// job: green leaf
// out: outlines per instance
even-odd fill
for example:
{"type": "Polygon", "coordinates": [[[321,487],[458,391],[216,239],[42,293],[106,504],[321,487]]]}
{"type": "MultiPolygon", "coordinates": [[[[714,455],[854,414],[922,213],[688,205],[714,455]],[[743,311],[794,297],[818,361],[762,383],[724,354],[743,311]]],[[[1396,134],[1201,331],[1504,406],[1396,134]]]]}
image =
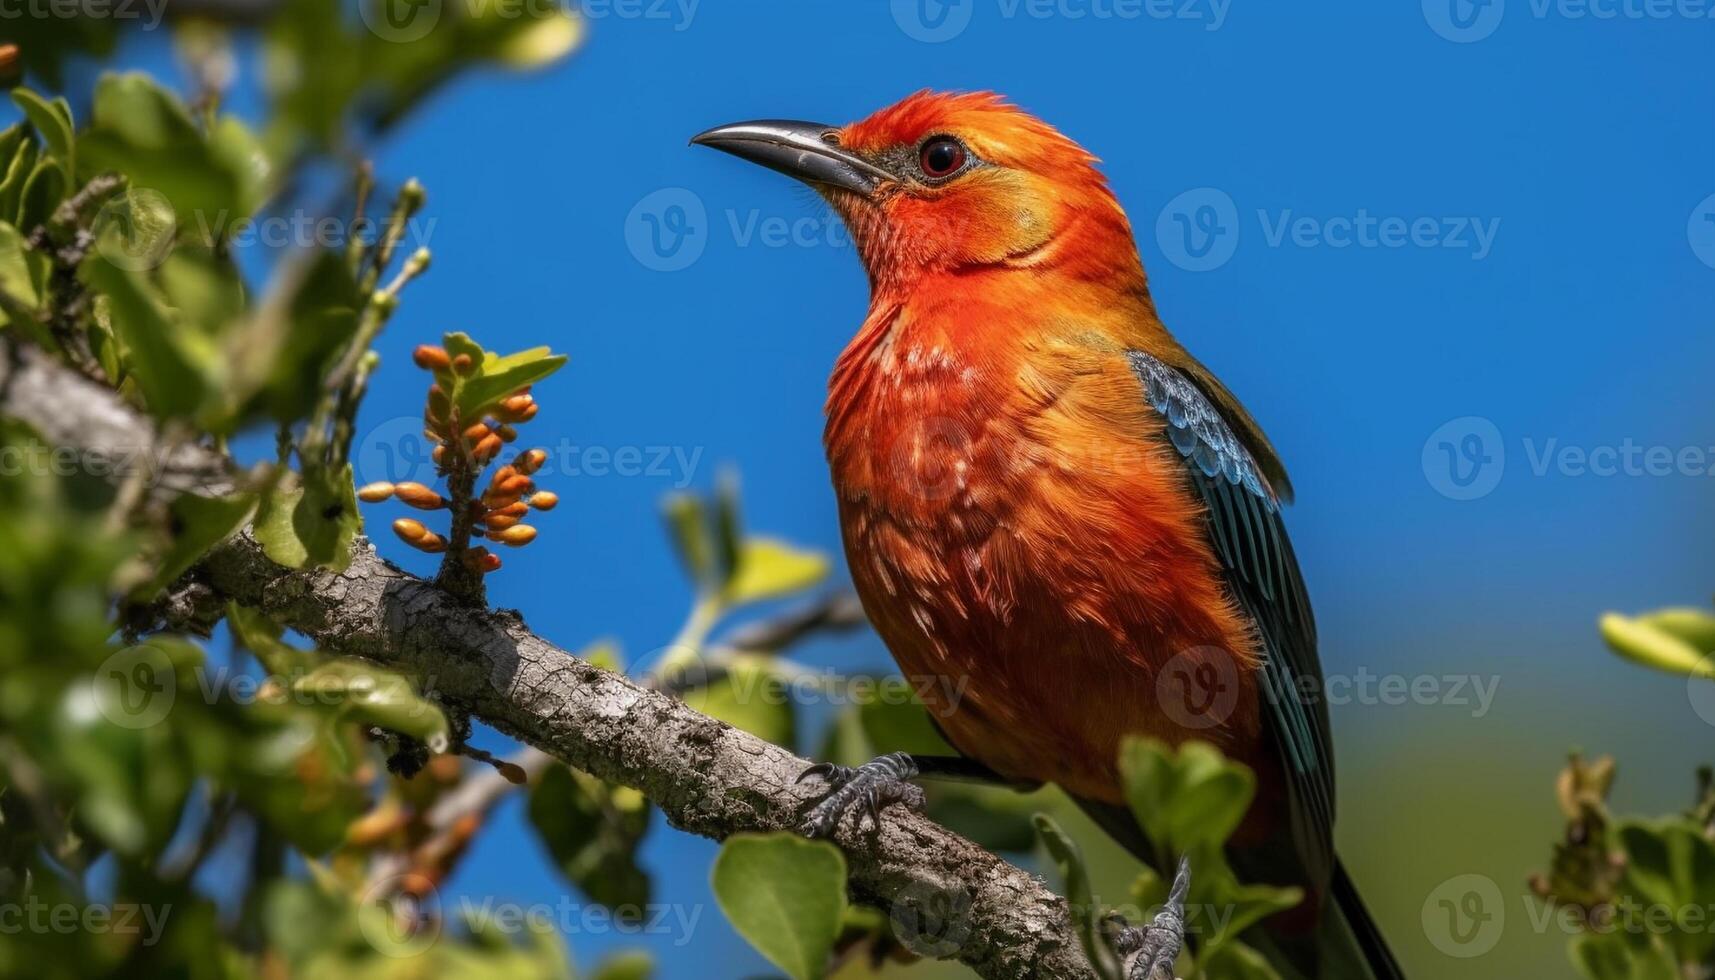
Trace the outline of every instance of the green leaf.
{"type": "Polygon", "coordinates": [[[12,98],[40,134],[58,161],[67,182],[76,181],[74,126],[68,105],[62,101],[50,102],[26,87],[12,90],[12,98]]]}
{"type": "Polygon", "coordinates": [[[31,138],[29,125],[23,122],[19,122],[0,131],[0,168],[9,167],[11,161],[23,144],[31,138]]]}
{"type": "Polygon", "coordinates": [[[26,182],[20,200],[17,216],[19,228],[34,229],[47,223],[64,198],[67,190],[67,180],[63,171],[50,162],[41,161],[26,182]]]}
{"type": "Polygon", "coordinates": [[[36,166],[38,159],[38,149],[34,141],[28,140],[19,145],[11,159],[0,160],[0,169],[4,169],[0,181],[0,219],[13,220],[19,212],[25,187],[36,166]]]}
{"type": "MultiPolygon", "coordinates": [[[[1122,744],[1120,766],[1128,804],[1140,825],[1159,851],[1152,863],[1159,869],[1170,867],[1176,855],[1189,857],[1193,871],[1188,906],[1223,909],[1227,917],[1223,930],[1205,938],[1205,953],[1213,956],[1245,928],[1277,912],[1295,907],[1304,899],[1301,889],[1240,884],[1227,862],[1222,849],[1248,810],[1255,792],[1254,777],[1248,767],[1228,759],[1208,743],[1186,742],[1175,751],[1156,739],[1129,738],[1122,744]]],[[[1160,878],[1140,882],[1145,888],[1161,888],[1160,878]]]]}
{"type": "Polygon", "coordinates": [[[1281,975],[1259,952],[1241,943],[1233,942],[1207,954],[1203,959],[1199,975],[1210,980],[1282,980],[1281,975]]]}
{"type": "Polygon", "coordinates": [[[178,498],[171,505],[175,535],[169,547],[160,558],[156,574],[144,587],[133,594],[133,598],[143,599],[155,597],[216,545],[228,538],[245,524],[257,506],[256,494],[241,492],[222,497],[204,497],[189,493],[178,498]]]}
{"type": "Polygon", "coordinates": [[[566,355],[551,355],[548,348],[542,347],[501,358],[487,358],[476,374],[465,378],[459,383],[455,402],[463,418],[474,419],[499,401],[530,385],[537,383],[559,370],[567,361],[566,355]]]}
{"type": "Polygon", "coordinates": [[[786,543],[767,538],[753,537],[743,543],[734,575],[726,584],[723,593],[724,600],[733,605],[784,597],[803,591],[821,582],[828,575],[829,565],[827,558],[819,553],[798,549],[786,543]]]}
{"type": "Polygon", "coordinates": [[[1650,939],[1639,941],[1620,933],[1611,932],[1603,933],[1585,932],[1573,937],[1569,949],[1569,954],[1576,971],[1587,980],[1676,980],[1678,972],[1670,956],[1650,939]]]}
{"type": "Polygon", "coordinates": [[[665,497],[664,513],[671,539],[684,567],[692,580],[700,588],[708,588],[717,581],[715,557],[702,499],[692,493],[676,493],[665,497]]]}
{"type": "MultiPolygon", "coordinates": [[[[180,99],[142,72],[103,75],[96,87],[91,125],[78,142],[80,180],[109,170],[128,176],[133,192],[144,190],[160,193],[174,210],[180,228],[214,233],[202,237],[206,245],[238,226],[256,204],[254,164],[229,135],[221,147],[211,146],[180,99]]],[[[216,132],[226,131],[227,124],[221,123],[216,132]]]]}
{"type": "Polygon", "coordinates": [[[647,951],[631,950],[608,955],[598,966],[593,975],[593,980],[649,980],[653,977],[655,969],[654,959],[647,951]]]}
{"type": "Polygon", "coordinates": [[[259,611],[233,601],[227,607],[227,622],[238,642],[256,656],[267,672],[278,677],[287,677],[305,673],[321,662],[322,658],[311,652],[299,650],[282,641],[283,627],[259,611]]]}
{"type": "Polygon", "coordinates": [[[1654,914],[1664,909],[1672,914],[1675,927],[1666,938],[1684,962],[1703,962],[1715,949],[1715,934],[1711,934],[1703,917],[1715,904],[1715,844],[1702,835],[1701,829],[1685,819],[1671,818],[1657,822],[1629,821],[1618,826],[1617,839],[1627,860],[1624,879],[1630,890],[1654,914]]]}
{"type": "Polygon", "coordinates": [[[823,976],[846,909],[846,865],[842,853],[828,842],[807,840],[787,832],[762,835],[742,834],[728,838],[714,864],[711,881],[718,903],[737,931],[769,961],[795,980],[814,980],[823,976]]]}
{"type": "Polygon", "coordinates": [[[313,467],[303,474],[286,474],[265,494],[256,520],[255,535],[270,559],[289,568],[323,567],[335,571],[343,570],[350,562],[350,550],[361,525],[350,463],[337,468],[313,467]]]}
{"type": "Polygon", "coordinates": [[[124,855],[143,856],[164,846],[180,820],[194,777],[184,754],[175,743],[175,723],[189,709],[203,657],[201,648],[178,637],[154,636],[145,644],[115,652],[86,680],[67,685],[43,749],[53,754],[45,763],[57,783],[70,788],[79,821],[110,847],[124,855]]]}
{"type": "Polygon", "coordinates": [[[194,249],[178,249],[167,256],[159,269],[158,280],[165,299],[188,326],[209,337],[219,337],[246,315],[246,291],[237,270],[230,262],[217,258],[211,253],[194,249]]]}
{"type": "Polygon", "coordinates": [[[1175,752],[1156,739],[1127,739],[1122,748],[1120,765],[1130,808],[1151,840],[1173,853],[1184,854],[1202,847],[1222,845],[1246,814],[1255,792],[1255,776],[1242,764],[1225,759],[1216,748],[1201,742],[1186,742],[1175,752]]]}
{"type": "Polygon", "coordinates": [[[1632,619],[1616,613],[1609,613],[1600,618],[1599,627],[1604,640],[1617,652],[1628,659],[1652,668],[1678,674],[1715,679],[1715,659],[1686,638],[1702,632],[1679,617],[1670,618],[1665,624],[1662,620],[1632,619]]]}
{"type": "Polygon", "coordinates": [[[1211,873],[1207,886],[1193,890],[1199,899],[1207,897],[1211,900],[1205,907],[1222,909],[1227,912],[1220,930],[1206,937],[1206,949],[1217,950],[1253,926],[1274,915],[1295,908],[1303,901],[1303,891],[1296,887],[1280,887],[1258,884],[1241,884],[1225,869],[1211,873]]]}
{"type": "Polygon", "coordinates": [[[1674,607],[1660,610],[1638,617],[1641,622],[1669,633],[1705,652],[1715,651],[1715,613],[1699,608],[1674,607]]]}
{"type": "MultiPolygon", "coordinates": [[[[36,284],[46,276],[47,257],[24,246],[24,237],[11,225],[0,220],[0,290],[30,309],[39,309],[41,293],[36,284]]],[[[24,318],[24,323],[16,324],[40,346],[57,351],[58,345],[44,324],[33,318],[24,318]]],[[[0,326],[12,323],[12,317],[0,306],[0,326]]]]}
{"type": "Polygon", "coordinates": [[[555,9],[541,20],[522,21],[502,40],[493,49],[496,59],[509,67],[523,69],[540,67],[563,58],[578,47],[584,37],[584,28],[581,20],[564,9],[555,9]]]}
{"type": "MultiPolygon", "coordinates": [[[[39,306],[39,295],[35,286],[35,276],[31,266],[31,257],[37,254],[27,249],[23,237],[15,227],[8,223],[0,222],[0,289],[33,308],[39,306]]],[[[5,311],[0,310],[0,323],[7,322],[5,311]]]]}
{"type": "Polygon", "coordinates": [[[276,279],[274,287],[249,323],[229,339],[239,398],[254,392],[254,402],[243,411],[245,417],[263,412],[278,422],[292,422],[309,414],[324,387],[323,381],[358,328],[360,299],[358,285],[345,262],[330,252],[320,251],[308,256],[294,257],[276,279]]]}
{"type": "Polygon", "coordinates": [[[716,581],[729,586],[740,565],[744,546],[739,487],[736,475],[730,472],[723,472],[718,478],[713,500],[713,522],[710,530],[716,568],[716,581]]]}
{"type": "Polygon", "coordinates": [[[161,418],[187,418],[193,416],[206,398],[211,385],[204,366],[191,351],[183,331],[169,317],[137,274],[118,268],[102,256],[86,261],[82,271],[87,283],[108,297],[111,326],[127,350],[130,373],[137,383],[151,412],[161,418]]]}
{"type": "Polygon", "coordinates": [[[1087,956],[1099,975],[1107,980],[1123,980],[1122,966],[1103,938],[1100,929],[1101,911],[1095,899],[1081,849],[1048,814],[1037,814],[1033,821],[1034,827],[1065,881],[1065,896],[1069,904],[1071,918],[1087,956]]]}
{"type": "Polygon", "coordinates": [[[634,790],[611,786],[595,778],[558,764],[546,770],[529,795],[528,818],[562,874],[592,900],[634,917],[651,898],[651,879],[638,862],[638,851],[649,827],[648,802],[634,790]]]}
{"type": "Polygon", "coordinates": [[[376,726],[423,741],[433,752],[444,752],[448,747],[449,725],[440,707],[417,692],[411,682],[401,674],[349,657],[328,662],[293,680],[291,685],[293,692],[312,699],[316,705],[329,704],[340,717],[363,724],[376,726]]]}
{"type": "Polygon", "coordinates": [[[226,719],[206,726],[204,733],[188,733],[206,753],[212,746],[224,751],[212,778],[235,789],[247,808],[258,813],[272,830],[309,855],[325,854],[344,842],[349,825],[369,808],[368,757],[356,747],[357,734],[349,727],[327,725],[321,706],[270,703],[257,705],[243,713],[243,728],[226,719]]]}

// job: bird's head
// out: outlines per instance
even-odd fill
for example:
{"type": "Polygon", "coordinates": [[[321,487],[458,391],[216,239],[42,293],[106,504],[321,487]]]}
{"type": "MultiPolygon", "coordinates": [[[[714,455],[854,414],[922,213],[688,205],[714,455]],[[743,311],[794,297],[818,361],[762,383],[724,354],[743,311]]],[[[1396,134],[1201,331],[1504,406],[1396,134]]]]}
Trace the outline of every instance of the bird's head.
{"type": "Polygon", "coordinates": [[[1062,267],[1090,274],[1142,275],[1128,222],[1090,153],[1045,123],[990,93],[952,94],[923,91],[845,127],[785,120],[765,120],[718,127],[698,135],[692,142],[720,149],[803,180],[822,194],[848,225],[874,282],[906,282],[927,271],[1009,266],[1062,267]]]}

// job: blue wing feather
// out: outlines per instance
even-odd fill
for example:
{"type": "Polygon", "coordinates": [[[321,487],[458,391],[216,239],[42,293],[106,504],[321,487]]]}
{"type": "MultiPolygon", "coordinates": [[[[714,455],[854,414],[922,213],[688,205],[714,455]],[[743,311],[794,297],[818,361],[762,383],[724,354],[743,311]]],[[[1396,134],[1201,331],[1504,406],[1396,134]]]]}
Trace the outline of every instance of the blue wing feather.
{"type": "Polygon", "coordinates": [[[1165,419],[1170,440],[1187,464],[1186,475],[1206,502],[1211,540],[1234,596],[1256,624],[1263,655],[1262,686],[1268,706],[1268,722],[1287,774],[1294,815],[1293,835],[1306,870],[1325,882],[1333,867],[1331,831],[1334,815],[1333,760],[1326,703],[1318,694],[1322,681],[1315,627],[1305,587],[1283,523],[1280,502],[1248,449],[1211,399],[1186,375],[1145,352],[1131,351],[1127,356],[1150,405],[1165,419]]]}

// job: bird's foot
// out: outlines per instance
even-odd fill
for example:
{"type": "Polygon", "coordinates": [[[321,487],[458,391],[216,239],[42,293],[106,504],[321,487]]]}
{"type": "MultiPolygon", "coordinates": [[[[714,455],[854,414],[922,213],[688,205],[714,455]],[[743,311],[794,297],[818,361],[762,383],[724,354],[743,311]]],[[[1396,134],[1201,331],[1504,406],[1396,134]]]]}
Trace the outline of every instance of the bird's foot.
{"type": "Polygon", "coordinates": [[[1184,944],[1185,924],[1184,901],[1189,888],[1191,872],[1188,859],[1182,859],[1166,902],[1149,923],[1143,926],[1124,928],[1113,940],[1114,948],[1127,968],[1125,974],[1128,980],[1174,980],[1174,965],[1184,944]]]}
{"type": "Polygon", "coordinates": [[[800,825],[801,830],[809,837],[826,837],[833,833],[847,814],[858,808],[860,827],[865,813],[878,830],[881,825],[881,809],[894,803],[902,803],[912,810],[921,811],[925,804],[923,789],[908,781],[921,773],[919,767],[909,754],[901,752],[880,757],[857,768],[826,763],[811,766],[798,777],[799,783],[815,777],[827,783],[833,790],[805,815],[800,825]]]}

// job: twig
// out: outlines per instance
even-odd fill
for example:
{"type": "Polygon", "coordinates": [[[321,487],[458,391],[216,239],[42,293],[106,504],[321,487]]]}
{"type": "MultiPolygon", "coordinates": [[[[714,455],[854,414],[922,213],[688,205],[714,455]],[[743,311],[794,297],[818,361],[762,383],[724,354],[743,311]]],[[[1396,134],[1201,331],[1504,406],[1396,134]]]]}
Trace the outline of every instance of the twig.
{"type": "Polygon", "coordinates": [[[753,623],[735,630],[723,640],[723,645],[742,652],[772,652],[791,646],[815,632],[842,632],[860,628],[868,623],[861,604],[855,592],[844,590],[831,593],[813,602],[776,618],[753,623]]]}

